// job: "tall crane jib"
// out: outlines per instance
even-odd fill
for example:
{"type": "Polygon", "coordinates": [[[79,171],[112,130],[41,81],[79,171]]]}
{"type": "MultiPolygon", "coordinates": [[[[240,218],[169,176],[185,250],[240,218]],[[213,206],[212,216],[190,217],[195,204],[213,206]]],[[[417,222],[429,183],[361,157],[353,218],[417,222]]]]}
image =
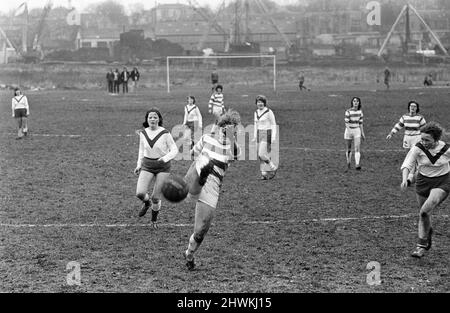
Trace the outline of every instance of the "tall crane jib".
{"type": "MultiPolygon", "coordinates": [[[[42,42],[41,42],[44,31],[46,20],[50,11],[51,11],[53,4],[51,0],[48,0],[44,7],[40,17],[37,24],[36,31],[33,37],[33,40],[31,48],[23,47],[20,55],[23,61],[27,63],[35,63],[44,59],[45,55],[42,46],[42,42]]],[[[23,45],[27,45],[27,35],[25,32],[28,28],[28,16],[25,21],[27,21],[24,26],[23,40],[23,45]]],[[[28,14],[28,12],[25,13],[28,14]]]]}
{"type": "Polygon", "coordinates": [[[212,16],[203,8],[198,4],[196,0],[189,0],[189,4],[195,12],[196,12],[207,22],[207,26],[204,31],[197,45],[197,50],[200,51],[202,50],[205,42],[209,34],[210,29],[212,28],[223,37],[224,43],[224,48],[226,52],[228,50],[229,42],[229,35],[222,27],[217,21],[220,14],[225,7],[225,0],[223,0],[218,10],[214,16],[212,16]]]}
{"type": "Polygon", "coordinates": [[[301,55],[298,46],[290,40],[288,36],[283,32],[274,19],[273,19],[263,1],[259,0],[255,0],[256,3],[260,9],[266,16],[274,29],[282,38],[285,45],[285,49],[286,57],[288,63],[293,63],[301,61],[301,55]]]}

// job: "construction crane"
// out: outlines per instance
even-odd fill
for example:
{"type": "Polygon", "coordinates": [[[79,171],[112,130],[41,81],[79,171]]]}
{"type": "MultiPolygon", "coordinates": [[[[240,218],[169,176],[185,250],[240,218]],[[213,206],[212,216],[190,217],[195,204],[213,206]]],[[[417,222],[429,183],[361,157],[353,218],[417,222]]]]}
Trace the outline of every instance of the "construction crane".
{"type": "MultiPolygon", "coordinates": [[[[41,45],[41,41],[46,19],[49,13],[52,8],[52,1],[48,0],[44,7],[37,26],[32,45],[32,49],[28,51],[27,47],[23,47],[22,52],[20,52],[20,55],[25,63],[34,63],[44,59],[44,53],[41,45]]],[[[26,37],[26,33],[24,30],[23,37],[24,35],[23,44],[26,45],[27,43],[26,37]]],[[[25,30],[28,26],[26,22],[25,30]]],[[[28,21],[28,16],[25,20],[28,21]]]]}
{"type": "Polygon", "coordinates": [[[405,4],[397,17],[397,18],[392,26],[383,43],[377,54],[378,57],[381,57],[382,54],[394,32],[401,19],[402,15],[405,14],[406,21],[405,26],[406,26],[405,35],[405,40],[403,52],[404,54],[408,54],[408,44],[411,40],[410,35],[411,31],[410,30],[410,10],[412,11],[424,26],[426,30],[430,33],[433,38],[437,43],[439,47],[446,56],[448,56],[448,52],[441,42],[438,37],[429,26],[422,17],[416,9],[410,4],[405,4]]]}
{"type": "Polygon", "coordinates": [[[207,27],[200,40],[197,46],[197,50],[201,50],[203,47],[205,41],[208,36],[210,27],[214,28],[217,32],[223,36],[225,44],[225,51],[227,51],[229,44],[229,37],[227,32],[218,24],[217,19],[219,15],[225,6],[225,1],[222,2],[221,6],[215,15],[216,16],[211,16],[205,9],[200,6],[196,0],[188,0],[189,4],[193,9],[196,12],[208,23],[207,27]]]}
{"type": "Polygon", "coordinates": [[[298,48],[289,38],[278,26],[274,19],[271,17],[269,12],[267,8],[264,3],[260,0],[255,0],[255,2],[269,21],[272,26],[275,30],[281,37],[283,40],[285,44],[286,50],[286,56],[289,63],[292,62],[296,62],[300,61],[301,57],[301,55],[298,48]]]}
{"type": "MultiPolygon", "coordinates": [[[[209,30],[212,28],[214,23],[216,23],[217,19],[222,12],[225,7],[225,0],[223,0],[220,7],[219,8],[216,13],[213,17],[209,17],[208,24],[203,33],[202,36],[199,41],[197,46],[197,50],[200,51],[202,50],[205,42],[209,34],[209,30]]],[[[229,45],[228,35],[227,34],[220,25],[217,24],[219,29],[224,37],[226,41],[225,46],[225,50],[227,50],[229,45]]]]}
{"type": "Polygon", "coordinates": [[[37,29],[33,42],[33,50],[37,50],[42,48],[40,46],[41,44],[41,39],[43,31],[45,25],[45,21],[49,13],[52,8],[52,2],[53,1],[49,0],[48,1],[44,8],[40,18],[39,21],[37,29]]]}
{"type": "Polygon", "coordinates": [[[260,0],[255,0],[255,2],[262,11],[264,15],[268,18],[272,26],[276,31],[282,38],[288,48],[294,44],[291,41],[284,32],[282,32],[275,21],[270,15],[268,10],[264,3],[260,0]]]}
{"type": "Polygon", "coordinates": [[[20,53],[20,49],[14,43],[10,41],[3,29],[0,26],[0,34],[3,38],[7,45],[7,47],[12,48],[17,52],[15,53],[20,53]]]}
{"type": "Polygon", "coordinates": [[[243,54],[248,53],[252,53],[252,54],[260,52],[260,47],[259,43],[253,42],[251,40],[249,24],[249,14],[250,8],[248,0],[244,0],[244,4],[242,4],[242,0],[236,0],[234,3],[233,10],[234,18],[232,24],[232,28],[230,32],[231,35],[230,40],[230,52],[235,53],[243,54]],[[244,30],[244,36],[242,36],[241,31],[241,25],[244,30]]]}
{"type": "MultiPolygon", "coordinates": [[[[11,42],[2,28],[0,26],[0,38],[3,38],[4,43],[3,44],[3,49],[4,53],[3,56],[3,60],[0,60],[0,63],[7,63],[8,59],[7,50],[7,48],[11,49],[11,48],[15,50],[16,55],[20,53],[18,47],[17,47],[11,42]]],[[[0,41],[1,43],[1,39],[0,41]]]]}

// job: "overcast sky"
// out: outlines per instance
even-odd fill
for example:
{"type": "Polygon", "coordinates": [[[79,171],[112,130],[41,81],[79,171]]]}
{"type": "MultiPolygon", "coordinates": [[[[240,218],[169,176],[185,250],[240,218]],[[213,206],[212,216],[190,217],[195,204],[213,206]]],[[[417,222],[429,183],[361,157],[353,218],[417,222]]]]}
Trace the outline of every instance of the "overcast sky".
{"type": "MultiPolygon", "coordinates": [[[[15,9],[20,6],[23,2],[27,2],[29,9],[39,7],[44,7],[48,0],[1,0],[0,10],[5,13],[15,9]]],[[[170,3],[181,3],[186,4],[189,2],[186,0],[116,0],[116,2],[121,3],[127,10],[130,5],[137,3],[142,3],[145,9],[149,9],[155,6],[155,3],[161,4],[170,3]]],[[[63,6],[68,7],[70,1],[72,6],[76,8],[82,12],[85,8],[91,4],[101,2],[105,2],[101,0],[52,0],[54,7],[59,6],[63,6]]],[[[208,5],[212,8],[215,9],[221,4],[223,0],[195,0],[201,5],[208,5]]],[[[298,0],[275,0],[273,1],[279,4],[289,4],[296,3],[298,0]]],[[[233,1],[231,0],[226,0],[227,4],[233,1]]]]}

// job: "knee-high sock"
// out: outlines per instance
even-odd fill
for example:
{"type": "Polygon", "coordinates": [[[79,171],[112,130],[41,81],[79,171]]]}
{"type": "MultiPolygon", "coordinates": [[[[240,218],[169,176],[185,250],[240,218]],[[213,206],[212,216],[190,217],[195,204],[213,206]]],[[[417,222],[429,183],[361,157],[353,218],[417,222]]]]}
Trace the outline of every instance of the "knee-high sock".
{"type": "Polygon", "coordinates": [[[360,163],[360,152],[355,152],[355,161],[356,165],[359,165],[360,163]]]}
{"type": "Polygon", "coordinates": [[[141,198],[142,201],[146,203],[150,201],[150,197],[148,193],[146,193],[143,198],[142,200],[141,198]]]}
{"type": "Polygon", "coordinates": [[[153,202],[155,200],[152,200],[152,206],[152,210],[155,211],[155,212],[160,210],[161,206],[161,200],[156,201],[158,202],[153,202]]]}
{"type": "Polygon", "coordinates": [[[431,224],[430,214],[422,213],[420,216],[418,226],[418,237],[421,239],[428,239],[428,235],[430,230],[431,224]]]}
{"type": "Polygon", "coordinates": [[[189,256],[192,256],[193,258],[193,255],[197,250],[200,245],[200,243],[196,241],[194,237],[194,232],[190,237],[188,247],[186,251],[186,253],[189,259],[189,256]]]}
{"type": "Polygon", "coordinates": [[[351,161],[352,151],[346,151],[346,158],[348,165],[351,161]]]}

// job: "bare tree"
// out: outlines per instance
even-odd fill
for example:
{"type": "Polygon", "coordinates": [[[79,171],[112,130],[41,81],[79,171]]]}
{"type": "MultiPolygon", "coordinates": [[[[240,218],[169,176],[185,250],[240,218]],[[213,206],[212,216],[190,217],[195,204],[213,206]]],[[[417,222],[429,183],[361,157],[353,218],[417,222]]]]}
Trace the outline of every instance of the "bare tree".
{"type": "Polygon", "coordinates": [[[128,25],[128,18],[126,14],[125,15],[125,10],[124,6],[117,2],[113,0],[108,0],[103,2],[95,4],[90,5],[87,10],[101,17],[107,18],[113,23],[117,25],[128,25]]]}

